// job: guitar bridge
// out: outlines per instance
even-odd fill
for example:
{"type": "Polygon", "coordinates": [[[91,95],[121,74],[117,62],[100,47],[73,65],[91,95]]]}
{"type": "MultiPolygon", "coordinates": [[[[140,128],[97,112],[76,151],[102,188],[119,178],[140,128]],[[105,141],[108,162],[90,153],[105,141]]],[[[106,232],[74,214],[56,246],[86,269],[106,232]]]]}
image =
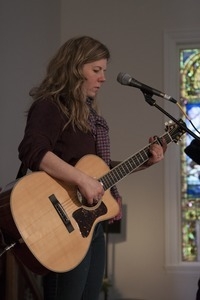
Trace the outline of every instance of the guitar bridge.
{"type": "Polygon", "coordinates": [[[73,231],[74,229],[74,228],[71,223],[65,211],[60,203],[54,194],[52,194],[49,198],[55,209],[63,222],[69,233],[73,231]]]}

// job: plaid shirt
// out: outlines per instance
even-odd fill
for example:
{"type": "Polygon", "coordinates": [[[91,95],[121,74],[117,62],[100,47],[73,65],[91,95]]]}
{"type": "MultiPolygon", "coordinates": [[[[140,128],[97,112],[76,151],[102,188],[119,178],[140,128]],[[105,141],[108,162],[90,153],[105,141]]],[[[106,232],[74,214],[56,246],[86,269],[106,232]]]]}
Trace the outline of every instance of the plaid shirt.
{"type": "MultiPolygon", "coordinates": [[[[111,166],[110,151],[110,143],[109,132],[109,128],[106,121],[102,116],[98,115],[96,111],[91,107],[91,103],[92,99],[87,99],[87,104],[88,104],[90,108],[89,123],[91,127],[92,133],[96,142],[96,154],[104,160],[109,167],[111,166]]],[[[121,196],[120,196],[116,186],[112,186],[110,190],[113,197],[115,198],[118,203],[120,207],[120,213],[115,217],[110,221],[112,221],[121,219],[122,213],[122,200],[121,196]]]]}

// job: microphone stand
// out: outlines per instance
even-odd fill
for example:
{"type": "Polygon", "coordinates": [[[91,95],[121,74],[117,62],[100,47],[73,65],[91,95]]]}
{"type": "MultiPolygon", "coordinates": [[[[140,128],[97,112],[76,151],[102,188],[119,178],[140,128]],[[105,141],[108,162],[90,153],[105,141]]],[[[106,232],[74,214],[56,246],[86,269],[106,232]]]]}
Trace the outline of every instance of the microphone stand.
{"type": "Polygon", "coordinates": [[[167,116],[178,125],[181,129],[189,134],[199,141],[200,141],[200,138],[193,132],[189,129],[188,129],[186,125],[182,120],[178,120],[176,119],[166,111],[158,105],[157,105],[155,100],[152,98],[153,94],[151,93],[147,93],[141,90],[145,98],[145,100],[149,105],[154,106],[163,113],[167,116]]]}

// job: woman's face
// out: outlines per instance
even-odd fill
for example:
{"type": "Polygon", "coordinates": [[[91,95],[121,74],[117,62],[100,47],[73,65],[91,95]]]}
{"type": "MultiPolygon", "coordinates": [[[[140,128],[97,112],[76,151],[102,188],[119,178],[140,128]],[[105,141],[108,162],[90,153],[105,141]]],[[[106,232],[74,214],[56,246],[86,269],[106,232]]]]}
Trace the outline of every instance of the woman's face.
{"type": "Polygon", "coordinates": [[[105,79],[105,73],[107,66],[107,59],[102,59],[97,61],[85,64],[83,67],[83,74],[85,78],[85,80],[82,86],[83,92],[86,98],[88,97],[93,98],[96,96],[102,84],[104,83],[105,79]]]}

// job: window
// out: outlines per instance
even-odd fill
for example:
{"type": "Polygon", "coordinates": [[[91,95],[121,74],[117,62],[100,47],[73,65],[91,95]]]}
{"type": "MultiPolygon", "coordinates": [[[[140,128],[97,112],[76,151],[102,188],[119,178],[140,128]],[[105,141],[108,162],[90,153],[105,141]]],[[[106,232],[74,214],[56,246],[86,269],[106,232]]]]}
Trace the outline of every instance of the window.
{"type": "MultiPolygon", "coordinates": [[[[165,222],[166,234],[165,238],[166,244],[166,267],[169,269],[193,270],[195,269],[199,272],[200,261],[198,255],[199,251],[198,238],[200,239],[200,228],[199,224],[200,206],[200,193],[198,194],[196,190],[198,179],[191,181],[192,177],[188,176],[188,171],[191,161],[184,153],[183,150],[192,138],[185,133],[181,141],[178,145],[173,144],[169,146],[166,155],[165,162],[165,222]],[[191,187],[194,190],[191,192],[191,187]]],[[[195,70],[195,74],[190,73],[194,68],[194,62],[199,62],[200,48],[200,33],[197,29],[196,31],[188,31],[166,32],[164,38],[164,58],[165,62],[164,67],[165,72],[164,87],[164,91],[169,95],[176,99],[180,104],[186,113],[191,114],[190,108],[200,110],[199,82],[200,70],[195,70]]],[[[184,119],[184,115],[176,104],[165,101],[164,106],[165,110],[177,120],[181,118],[187,123],[187,127],[191,129],[188,124],[187,120],[184,119]]],[[[196,124],[200,129],[200,122],[196,124]]],[[[164,118],[168,121],[167,117],[164,118]]]]}
{"type": "MultiPolygon", "coordinates": [[[[181,245],[182,251],[182,261],[199,261],[198,253],[200,252],[198,241],[200,238],[199,226],[200,218],[200,165],[196,164],[192,159],[185,155],[184,150],[186,146],[190,144],[194,137],[187,133],[181,143],[181,170],[181,229],[182,241],[181,245]]],[[[198,132],[200,131],[200,49],[194,48],[192,49],[180,49],[180,103],[183,110],[192,122],[190,122],[183,114],[182,117],[189,129],[199,136],[198,132]]]]}

